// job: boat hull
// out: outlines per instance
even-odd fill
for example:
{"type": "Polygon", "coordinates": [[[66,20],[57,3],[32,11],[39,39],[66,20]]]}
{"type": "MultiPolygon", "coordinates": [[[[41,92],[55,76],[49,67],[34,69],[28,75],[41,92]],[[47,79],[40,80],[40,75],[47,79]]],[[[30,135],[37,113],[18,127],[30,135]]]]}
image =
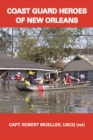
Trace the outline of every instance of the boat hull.
{"type": "Polygon", "coordinates": [[[70,84],[60,84],[46,85],[30,85],[20,84],[16,84],[16,88],[22,91],[45,91],[58,90],[63,90],[72,89],[83,88],[87,88],[89,86],[89,82],[84,82],[86,83],[82,83],[70,84]]]}

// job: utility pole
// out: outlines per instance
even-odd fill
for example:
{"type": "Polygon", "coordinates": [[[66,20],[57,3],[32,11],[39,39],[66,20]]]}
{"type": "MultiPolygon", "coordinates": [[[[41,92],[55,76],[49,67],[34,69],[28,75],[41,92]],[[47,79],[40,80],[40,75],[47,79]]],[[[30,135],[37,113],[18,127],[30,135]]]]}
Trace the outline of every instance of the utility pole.
{"type": "Polygon", "coordinates": [[[44,60],[45,62],[44,62],[46,66],[46,56],[44,53],[44,60]]]}

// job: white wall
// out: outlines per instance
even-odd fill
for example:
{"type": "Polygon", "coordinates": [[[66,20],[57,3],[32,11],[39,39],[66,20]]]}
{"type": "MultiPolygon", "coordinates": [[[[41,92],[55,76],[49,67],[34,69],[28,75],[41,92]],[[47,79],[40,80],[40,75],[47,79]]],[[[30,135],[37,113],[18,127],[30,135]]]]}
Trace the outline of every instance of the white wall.
{"type": "Polygon", "coordinates": [[[37,77],[40,78],[38,77],[44,78],[44,76],[45,72],[41,71],[37,71],[37,77]]]}

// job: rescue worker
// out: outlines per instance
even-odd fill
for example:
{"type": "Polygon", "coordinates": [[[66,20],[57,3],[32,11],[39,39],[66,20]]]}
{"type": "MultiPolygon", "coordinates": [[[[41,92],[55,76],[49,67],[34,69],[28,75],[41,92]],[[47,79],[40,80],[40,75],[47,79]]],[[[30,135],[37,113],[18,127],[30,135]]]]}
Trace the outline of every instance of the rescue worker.
{"type": "Polygon", "coordinates": [[[41,77],[39,78],[34,79],[36,84],[43,85],[43,79],[41,77]]]}
{"type": "Polygon", "coordinates": [[[29,78],[28,76],[30,83],[30,84],[34,84],[34,79],[33,72],[31,71],[29,71],[28,75],[29,73],[29,78]]]}
{"type": "Polygon", "coordinates": [[[50,82],[50,78],[49,78],[47,73],[45,73],[44,76],[43,83],[45,84],[49,84],[50,82]]]}
{"type": "Polygon", "coordinates": [[[63,79],[63,81],[65,84],[68,83],[72,83],[72,79],[75,80],[77,80],[79,83],[80,80],[69,75],[71,74],[67,73],[66,73],[63,79]]]}
{"type": "Polygon", "coordinates": [[[84,82],[85,80],[85,75],[83,74],[82,73],[79,77],[81,82],[84,82]]]}
{"type": "Polygon", "coordinates": [[[9,84],[9,81],[8,74],[6,74],[3,79],[4,80],[4,84],[9,84]]]}
{"type": "Polygon", "coordinates": [[[54,83],[56,83],[60,82],[60,78],[58,74],[55,74],[54,77],[54,83]]]}
{"type": "Polygon", "coordinates": [[[8,79],[11,80],[11,72],[8,76],[8,79]]]}
{"type": "Polygon", "coordinates": [[[15,80],[21,80],[21,73],[19,71],[16,75],[15,80]]]}
{"type": "Polygon", "coordinates": [[[26,78],[25,79],[25,84],[27,85],[31,85],[29,80],[26,78]]]}

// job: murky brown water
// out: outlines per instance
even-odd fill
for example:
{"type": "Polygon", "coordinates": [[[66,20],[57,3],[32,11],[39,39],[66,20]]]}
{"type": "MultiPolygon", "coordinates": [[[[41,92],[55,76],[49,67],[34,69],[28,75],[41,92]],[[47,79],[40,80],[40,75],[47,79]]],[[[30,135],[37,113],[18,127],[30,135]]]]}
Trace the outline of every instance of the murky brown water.
{"type": "Polygon", "coordinates": [[[0,84],[0,113],[93,113],[93,85],[91,85],[88,89],[86,88],[82,89],[68,90],[69,91],[63,90],[59,91],[57,90],[49,92],[31,92],[19,91],[13,86],[1,86],[0,84]]]}

